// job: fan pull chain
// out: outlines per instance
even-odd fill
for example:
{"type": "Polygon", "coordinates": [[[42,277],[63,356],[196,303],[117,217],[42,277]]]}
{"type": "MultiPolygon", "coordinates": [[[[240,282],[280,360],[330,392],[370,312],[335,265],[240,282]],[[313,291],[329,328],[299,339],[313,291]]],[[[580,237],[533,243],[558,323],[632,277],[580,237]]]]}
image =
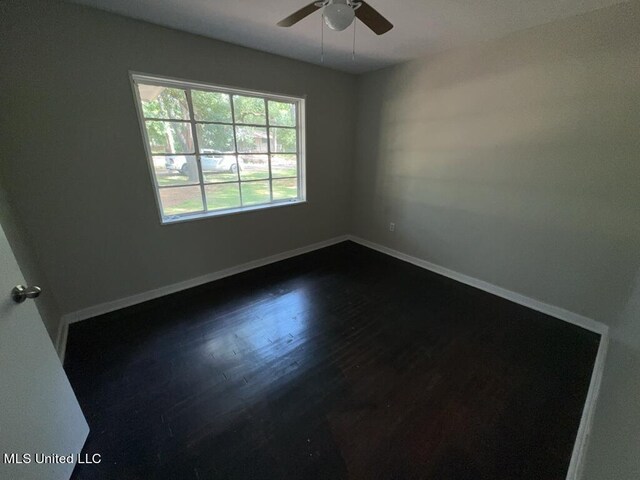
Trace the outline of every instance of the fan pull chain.
{"type": "Polygon", "coordinates": [[[353,21],[354,28],[353,26],[353,40],[352,57],[352,61],[355,61],[355,57],[356,39],[356,24],[357,22],[355,18],[353,21]]]}
{"type": "Polygon", "coordinates": [[[324,14],[322,14],[321,19],[321,63],[324,63],[324,18],[324,14]]]}

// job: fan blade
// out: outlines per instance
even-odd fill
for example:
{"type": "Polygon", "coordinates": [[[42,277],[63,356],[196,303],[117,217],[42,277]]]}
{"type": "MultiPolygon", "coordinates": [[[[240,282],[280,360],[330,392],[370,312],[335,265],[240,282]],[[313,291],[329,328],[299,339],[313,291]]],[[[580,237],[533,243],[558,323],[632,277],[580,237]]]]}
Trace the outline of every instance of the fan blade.
{"type": "Polygon", "coordinates": [[[355,10],[356,17],[360,20],[376,34],[381,35],[387,32],[393,28],[392,24],[378,12],[366,2],[362,1],[360,7],[355,10]]]}
{"type": "Polygon", "coordinates": [[[283,27],[289,27],[295,24],[317,10],[322,7],[316,5],[316,2],[314,2],[304,7],[277,23],[278,26],[283,27]]]}

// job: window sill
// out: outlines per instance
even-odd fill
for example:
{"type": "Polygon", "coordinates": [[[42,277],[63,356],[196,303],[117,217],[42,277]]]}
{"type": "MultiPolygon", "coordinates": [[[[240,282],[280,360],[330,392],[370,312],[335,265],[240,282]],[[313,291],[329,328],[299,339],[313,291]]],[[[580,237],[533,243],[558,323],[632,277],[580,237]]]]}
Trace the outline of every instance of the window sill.
{"type": "Polygon", "coordinates": [[[237,208],[210,212],[203,212],[173,217],[161,217],[161,225],[169,225],[191,221],[200,220],[219,217],[240,214],[247,212],[252,212],[260,210],[264,210],[298,205],[308,203],[303,198],[302,200],[279,202],[281,203],[273,203],[251,206],[237,208]]]}

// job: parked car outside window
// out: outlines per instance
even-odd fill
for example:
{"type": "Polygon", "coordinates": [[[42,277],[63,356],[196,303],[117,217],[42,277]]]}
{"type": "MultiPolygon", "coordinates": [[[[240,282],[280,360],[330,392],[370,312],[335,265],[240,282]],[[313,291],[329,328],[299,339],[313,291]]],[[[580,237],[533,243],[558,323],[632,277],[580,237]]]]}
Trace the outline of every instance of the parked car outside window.
{"type": "MultiPolygon", "coordinates": [[[[203,155],[201,158],[201,166],[203,171],[214,172],[227,172],[235,174],[238,170],[238,165],[234,156],[211,154],[213,155],[203,155]]],[[[186,155],[172,155],[165,158],[165,168],[170,171],[178,172],[184,175],[188,175],[188,163],[186,155]]]]}

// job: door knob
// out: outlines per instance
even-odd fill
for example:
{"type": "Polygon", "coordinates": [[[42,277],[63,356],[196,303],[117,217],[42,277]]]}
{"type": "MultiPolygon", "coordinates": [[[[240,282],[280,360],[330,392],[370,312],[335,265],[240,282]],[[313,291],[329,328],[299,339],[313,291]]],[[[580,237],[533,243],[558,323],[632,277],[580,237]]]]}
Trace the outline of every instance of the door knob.
{"type": "Polygon", "coordinates": [[[36,298],[40,295],[41,291],[41,287],[35,286],[27,287],[23,285],[17,285],[12,289],[11,294],[12,299],[17,303],[22,303],[28,298],[36,298]]]}

